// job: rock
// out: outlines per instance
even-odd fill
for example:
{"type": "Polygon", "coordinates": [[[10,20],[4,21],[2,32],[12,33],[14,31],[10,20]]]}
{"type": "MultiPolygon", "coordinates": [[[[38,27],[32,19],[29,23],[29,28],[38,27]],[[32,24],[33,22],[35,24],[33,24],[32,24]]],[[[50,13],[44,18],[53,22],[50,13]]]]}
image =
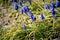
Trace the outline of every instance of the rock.
{"type": "Polygon", "coordinates": [[[52,40],[60,40],[60,37],[56,38],[52,40]]]}

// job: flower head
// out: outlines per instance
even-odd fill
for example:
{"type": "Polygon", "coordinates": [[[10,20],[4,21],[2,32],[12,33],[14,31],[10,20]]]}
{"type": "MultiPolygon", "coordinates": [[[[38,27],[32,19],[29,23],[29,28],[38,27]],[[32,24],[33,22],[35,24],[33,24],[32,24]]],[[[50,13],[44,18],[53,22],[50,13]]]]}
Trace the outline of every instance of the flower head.
{"type": "Polygon", "coordinates": [[[26,11],[24,7],[22,8],[23,12],[27,12],[26,11]]]}
{"type": "Polygon", "coordinates": [[[28,11],[30,10],[28,6],[27,5],[23,8],[25,8],[26,12],[30,12],[28,11]]]}
{"type": "Polygon", "coordinates": [[[42,15],[44,14],[40,14],[41,21],[42,20],[44,20],[46,18],[42,15]]]}
{"type": "Polygon", "coordinates": [[[17,10],[18,10],[18,5],[15,1],[14,3],[14,9],[17,10]]]}
{"type": "Polygon", "coordinates": [[[20,11],[23,15],[23,9],[21,7],[20,11]]]}
{"type": "Polygon", "coordinates": [[[47,9],[51,9],[50,8],[48,4],[45,4],[45,8],[47,9]]]}
{"type": "Polygon", "coordinates": [[[34,22],[36,20],[36,16],[32,16],[31,18],[34,22]]]}
{"type": "Polygon", "coordinates": [[[51,7],[50,10],[53,11],[54,11],[54,7],[51,7]]]}
{"type": "Polygon", "coordinates": [[[19,5],[22,6],[22,2],[19,2],[19,5]]]}
{"type": "Polygon", "coordinates": [[[34,16],[33,15],[33,14],[30,10],[29,13],[30,17],[34,16]]]}
{"type": "Polygon", "coordinates": [[[24,8],[24,7],[20,9],[21,14],[22,13],[25,13],[26,11],[24,8]]]}
{"type": "Polygon", "coordinates": [[[60,2],[57,0],[56,1],[56,7],[60,7],[60,2]]]}
{"type": "Polygon", "coordinates": [[[52,15],[54,16],[56,14],[55,11],[51,11],[52,15]]]}
{"type": "Polygon", "coordinates": [[[55,8],[55,6],[54,2],[51,2],[51,7],[55,8]]]}

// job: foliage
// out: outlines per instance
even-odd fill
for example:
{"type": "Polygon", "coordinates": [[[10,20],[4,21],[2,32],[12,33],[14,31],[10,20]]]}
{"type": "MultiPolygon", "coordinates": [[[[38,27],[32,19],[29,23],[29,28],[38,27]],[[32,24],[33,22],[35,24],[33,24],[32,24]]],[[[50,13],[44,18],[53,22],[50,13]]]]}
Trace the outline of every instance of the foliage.
{"type": "MultiPolygon", "coordinates": [[[[52,38],[52,39],[55,38],[60,35],[60,8],[55,8],[55,11],[56,11],[56,15],[58,15],[58,18],[56,20],[51,13],[50,10],[45,8],[45,6],[44,6],[44,2],[33,2],[32,5],[29,5],[30,11],[32,11],[34,15],[36,16],[36,20],[35,21],[30,20],[31,23],[28,23],[28,21],[27,20],[31,18],[29,17],[29,13],[26,13],[26,15],[25,14],[21,14],[21,12],[19,11],[20,8],[18,9],[18,11],[17,10],[11,11],[12,15],[11,15],[11,19],[14,20],[15,16],[16,16],[16,14],[18,12],[18,14],[20,14],[19,16],[18,16],[16,21],[23,20],[21,21],[22,22],[22,24],[21,23],[18,23],[15,25],[12,26],[11,28],[4,29],[4,28],[2,30],[1,40],[33,40],[34,39],[34,40],[42,40],[45,39],[48,40],[49,38],[52,38]],[[43,21],[40,19],[40,17],[39,17],[41,13],[44,15],[44,17],[45,17],[43,21]],[[22,27],[22,24],[24,25],[24,24],[26,24],[26,29],[25,29],[22,27]],[[32,22],[31,21],[32,21],[32,22]],[[24,22],[24,23],[23,23],[24,22]],[[19,24],[19,25],[18,24],[19,24]],[[47,38],[47,39],[46,39],[47,38]]],[[[48,1],[47,4],[51,4],[48,1]]]]}

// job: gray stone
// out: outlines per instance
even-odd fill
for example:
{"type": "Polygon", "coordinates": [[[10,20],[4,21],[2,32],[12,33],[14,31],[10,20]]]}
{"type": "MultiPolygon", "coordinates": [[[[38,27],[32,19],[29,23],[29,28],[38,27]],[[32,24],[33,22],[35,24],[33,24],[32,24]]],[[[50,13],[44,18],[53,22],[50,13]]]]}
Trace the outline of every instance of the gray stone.
{"type": "Polygon", "coordinates": [[[52,40],[60,40],[60,37],[56,38],[52,40]]]}

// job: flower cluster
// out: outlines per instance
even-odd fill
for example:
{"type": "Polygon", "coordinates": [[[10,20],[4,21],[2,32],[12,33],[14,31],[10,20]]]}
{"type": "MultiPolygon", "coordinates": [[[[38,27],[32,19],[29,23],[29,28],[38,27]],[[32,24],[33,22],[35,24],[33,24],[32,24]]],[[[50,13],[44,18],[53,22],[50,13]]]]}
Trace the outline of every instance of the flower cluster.
{"type": "Polygon", "coordinates": [[[56,7],[60,7],[60,2],[57,0],[56,1],[56,6],[53,1],[52,3],[51,1],[51,6],[50,6],[47,4],[45,4],[45,8],[48,9],[50,9],[52,14],[56,20],[57,18],[57,16],[55,10],[56,7]]]}
{"type": "Polygon", "coordinates": [[[26,13],[30,11],[28,10],[30,10],[28,6],[27,5],[25,6],[20,9],[21,14],[22,13],[26,13]]]}
{"type": "MultiPolygon", "coordinates": [[[[18,0],[10,0],[10,2],[14,2],[14,9],[17,10],[18,10],[18,6],[23,6],[23,2],[24,0],[23,1],[21,0],[16,1],[18,0]]],[[[23,8],[24,10],[24,8],[28,10],[25,11],[29,11],[29,8],[27,6],[23,8]]],[[[27,0],[30,4],[31,6],[32,2],[31,0],[27,0]]]]}
{"type": "MultiPolygon", "coordinates": [[[[54,2],[51,2],[50,6],[47,4],[45,4],[45,8],[51,10],[51,12],[54,18],[57,19],[57,16],[55,10],[56,7],[60,7],[60,2],[57,0],[56,0],[56,4],[55,6],[54,2]]],[[[20,9],[20,11],[23,15],[23,13],[27,13],[28,12],[30,17],[32,20],[33,21],[37,20],[36,19],[36,15],[35,17],[34,14],[31,12],[29,7],[27,6],[29,5],[26,5],[20,9]]],[[[17,3],[16,0],[10,0],[10,2],[14,2],[14,9],[17,10],[18,10],[18,5],[22,6],[22,2],[17,3]]],[[[45,19],[44,15],[42,14],[40,14],[40,17],[42,21],[45,19]]],[[[32,0],[28,0],[30,4],[32,4],[31,1],[32,0]]],[[[24,25],[23,28],[26,29],[26,25],[24,25]]],[[[43,1],[44,1],[45,0],[43,0],[43,1]]]]}
{"type": "Polygon", "coordinates": [[[51,2],[51,7],[54,8],[55,8],[55,6],[54,2],[51,2]]]}
{"type": "Polygon", "coordinates": [[[35,17],[31,11],[29,11],[30,18],[34,21],[36,20],[36,15],[35,17]]]}

